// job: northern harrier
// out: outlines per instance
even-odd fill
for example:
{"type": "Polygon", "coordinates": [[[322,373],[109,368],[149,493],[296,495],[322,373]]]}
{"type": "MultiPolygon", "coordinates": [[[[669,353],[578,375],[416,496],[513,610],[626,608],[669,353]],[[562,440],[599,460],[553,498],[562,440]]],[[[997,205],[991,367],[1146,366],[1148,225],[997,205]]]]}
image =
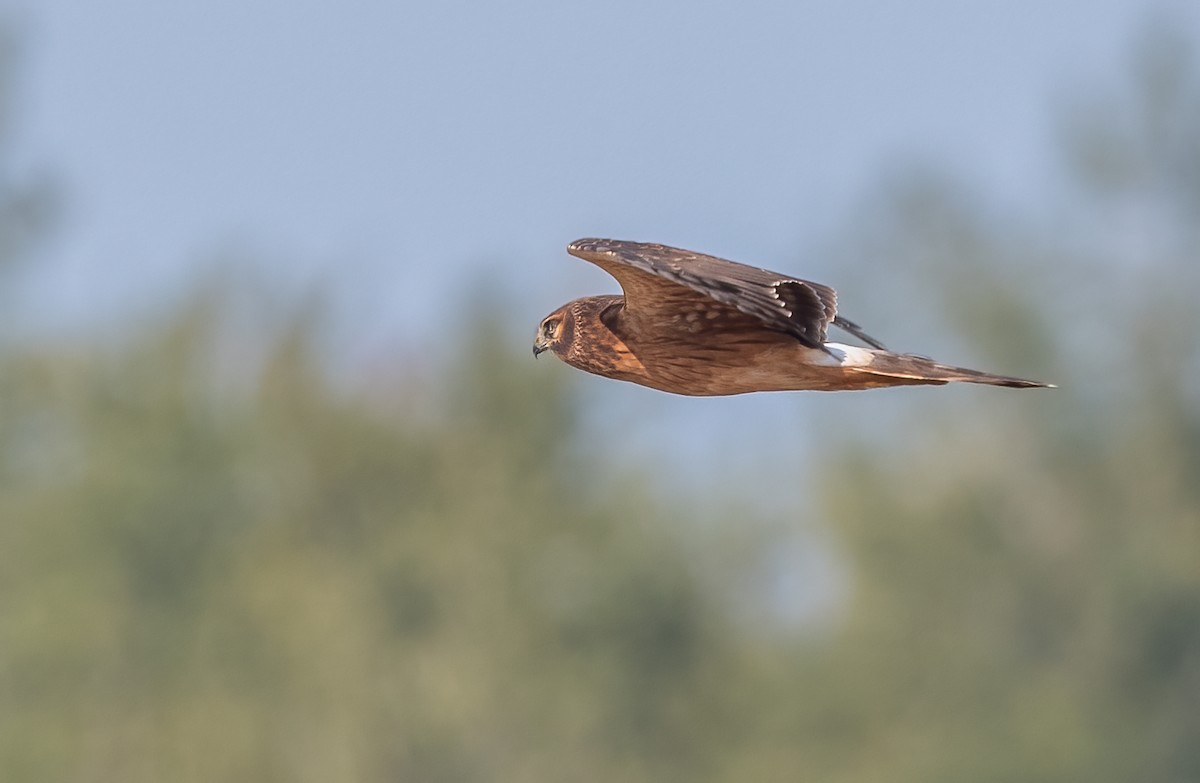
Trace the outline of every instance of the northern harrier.
{"type": "Polygon", "coordinates": [[[568,252],[599,266],[618,280],[625,294],[576,298],[542,320],[533,347],[534,356],[548,350],[576,369],[673,393],[697,396],[729,395],[760,391],[805,390],[852,390],[912,384],[941,384],[956,381],[1020,388],[1045,387],[1049,384],[939,364],[925,357],[891,352],[837,312],[837,296],[829,287],[727,260],[662,245],[603,239],[582,239],[568,245],[568,252]],[[869,344],[869,349],[826,341],[826,330],[831,323],[869,344]]]}

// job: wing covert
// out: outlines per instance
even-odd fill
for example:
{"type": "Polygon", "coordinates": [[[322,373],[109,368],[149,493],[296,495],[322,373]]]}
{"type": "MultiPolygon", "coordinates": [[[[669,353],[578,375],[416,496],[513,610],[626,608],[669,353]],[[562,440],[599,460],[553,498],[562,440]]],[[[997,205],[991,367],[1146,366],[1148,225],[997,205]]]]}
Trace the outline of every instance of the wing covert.
{"type": "Polygon", "coordinates": [[[834,290],[826,286],[720,258],[662,245],[603,239],[580,239],[568,245],[568,252],[598,265],[618,280],[625,292],[627,312],[632,316],[644,314],[664,315],[699,298],[721,303],[755,319],[764,327],[792,335],[806,346],[822,349],[828,325],[837,319],[837,298],[834,290]]]}

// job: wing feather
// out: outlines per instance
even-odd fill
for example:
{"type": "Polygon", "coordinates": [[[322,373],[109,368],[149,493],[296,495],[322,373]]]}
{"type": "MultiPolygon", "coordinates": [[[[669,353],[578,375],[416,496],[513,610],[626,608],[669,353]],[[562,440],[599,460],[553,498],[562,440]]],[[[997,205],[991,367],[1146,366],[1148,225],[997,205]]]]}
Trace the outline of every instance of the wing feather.
{"type": "Polygon", "coordinates": [[[627,312],[634,317],[644,316],[661,317],[700,302],[718,302],[755,319],[761,326],[791,335],[808,347],[823,348],[829,323],[842,324],[837,315],[837,297],[835,291],[827,286],[716,257],[662,245],[603,239],[580,239],[568,245],[568,252],[600,266],[619,282],[625,294],[627,312]]]}

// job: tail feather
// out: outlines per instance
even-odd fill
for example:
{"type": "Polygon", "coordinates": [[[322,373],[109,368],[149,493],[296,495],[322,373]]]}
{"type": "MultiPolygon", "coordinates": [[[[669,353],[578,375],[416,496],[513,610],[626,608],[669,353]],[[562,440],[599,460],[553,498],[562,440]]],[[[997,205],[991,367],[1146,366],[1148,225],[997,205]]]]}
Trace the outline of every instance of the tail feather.
{"type": "Polygon", "coordinates": [[[1015,388],[1056,388],[1051,384],[1015,377],[993,374],[971,369],[940,364],[928,358],[910,354],[899,354],[873,350],[870,362],[854,369],[864,373],[900,379],[917,384],[943,384],[951,382],[963,382],[1015,388]]]}

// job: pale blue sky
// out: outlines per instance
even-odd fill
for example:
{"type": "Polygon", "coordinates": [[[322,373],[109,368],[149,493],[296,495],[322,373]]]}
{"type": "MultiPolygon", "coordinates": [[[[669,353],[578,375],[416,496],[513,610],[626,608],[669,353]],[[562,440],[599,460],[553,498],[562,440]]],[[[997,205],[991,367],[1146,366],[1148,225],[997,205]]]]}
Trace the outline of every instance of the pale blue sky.
{"type": "Polygon", "coordinates": [[[412,3],[215,0],[184,4],[147,0],[11,2],[29,32],[23,148],[28,159],[50,163],[68,184],[69,208],[49,298],[67,310],[173,281],[217,246],[244,241],[275,257],[282,277],[333,269],[373,312],[403,302],[416,321],[396,325],[419,331],[428,311],[411,297],[430,288],[439,296],[461,290],[464,277],[488,261],[519,262],[504,272],[543,309],[604,280],[563,257],[562,245],[579,235],[608,235],[681,244],[805,273],[821,264],[798,253],[893,167],[911,157],[936,160],[1002,197],[1033,198],[1052,182],[1047,151],[1054,103],[1074,85],[1113,82],[1150,7],[1163,7],[1200,29],[1200,2],[1149,4],[1132,0],[845,2],[412,3]]]}
{"type": "MultiPolygon", "coordinates": [[[[1055,107],[1078,86],[1111,85],[1123,74],[1136,36],[1155,10],[1200,33],[1200,3],[1127,0],[944,0],[808,2],[431,2],[242,0],[166,3],[159,0],[11,0],[5,5],[27,33],[20,150],[22,166],[50,165],[67,187],[65,221],[24,306],[55,321],[80,322],[153,300],[230,246],[260,254],[277,285],[293,289],[320,277],[334,282],[347,315],[346,351],[397,343],[434,344],[477,275],[507,278],[530,325],[567,298],[613,289],[602,273],[564,255],[563,245],[579,236],[604,235],[682,245],[811,277],[838,286],[849,303],[862,278],[807,254],[888,174],[914,160],[934,161],[1002,200],[1036,203],[1058,184],[1052,153],[1055,107]]],[[[736,401],[684,401],[609,384],[623,422],[632,426],[654,414],[646,445],[694,432],[695,411],[740,420],[752,411],[765,432],[832,409],[812,396],[736,401]]],[[[719,431],[704,435],[713,470],[745,434],[719,431]]]]}

